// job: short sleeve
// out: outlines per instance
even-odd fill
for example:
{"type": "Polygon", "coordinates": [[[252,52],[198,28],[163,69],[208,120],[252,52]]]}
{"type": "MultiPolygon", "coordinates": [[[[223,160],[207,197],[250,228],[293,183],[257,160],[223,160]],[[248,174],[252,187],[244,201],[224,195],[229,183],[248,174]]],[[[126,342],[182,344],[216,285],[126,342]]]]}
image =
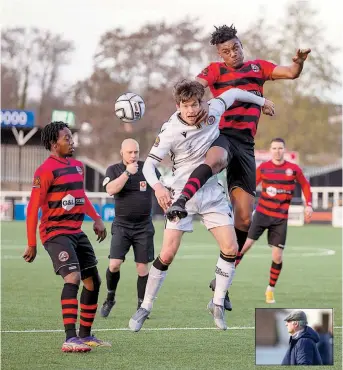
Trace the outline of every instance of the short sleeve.
{"type": "Polygon", "coordinates": [[[196,76],[207,81],[209,86],[211,86],[218,80],[219,74],[219,69],[216,63],[211,63],[210,65],[202,70],[201,73],[196,76]]]}
{"type": "Polygon", "coordinates": [[[103,186],[105,191],[106,191],[106,187],[108,183],[112,181],[118,177],[115,173],[114,168],[114,166],[109,166],[106,171],[105,177],[103,181],[103,186]]]}
{"type": "Polygon", "coordinates": [[[264,80],[272,80],[272,73],[274,69],[277,65],[271,62],[264,60],[259,60],[257,61],[261,68],[264,80]]]}

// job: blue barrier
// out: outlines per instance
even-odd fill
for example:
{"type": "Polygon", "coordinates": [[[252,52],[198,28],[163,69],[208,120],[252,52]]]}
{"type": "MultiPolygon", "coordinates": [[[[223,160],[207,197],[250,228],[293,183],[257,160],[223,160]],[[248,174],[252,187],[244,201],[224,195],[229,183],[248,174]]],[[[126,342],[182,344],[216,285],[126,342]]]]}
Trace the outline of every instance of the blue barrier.
{"type": "MultiPolygon", "coordinates": [[[[93,204],[93,205],[97,212],[101,215],[103,220],[112,222],[114,219],[115,214],[114,209],[114,204],[107,204],[101,207],[101,206],[97,204],[93,204]]],[[[27,210],[27,203],[16,203],[14,206],[14,220],[17,220],[22,221],[26,220],[27,210]]],[[[86,215],[84,221],[93,221],[90,217],[86,215]]],[[[39,210],[39,220],[41,216],[41,210],[39,210]]]]}

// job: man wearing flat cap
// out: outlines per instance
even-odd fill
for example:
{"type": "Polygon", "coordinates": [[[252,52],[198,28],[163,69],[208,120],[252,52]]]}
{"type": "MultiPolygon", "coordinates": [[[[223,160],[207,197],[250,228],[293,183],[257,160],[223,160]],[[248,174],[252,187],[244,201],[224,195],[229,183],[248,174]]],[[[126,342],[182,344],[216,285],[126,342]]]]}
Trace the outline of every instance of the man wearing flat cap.
{"type": "Polygon", "coordinates": [[[319,340],[319,336],[311,327],[307,326],[307,318],[305,312],[297,310],[292,312],[284,319],[289,333],[290,333],[289,347],[282,362],[282,365],[322,365],[322,361],[316,344],[319,340]]]}

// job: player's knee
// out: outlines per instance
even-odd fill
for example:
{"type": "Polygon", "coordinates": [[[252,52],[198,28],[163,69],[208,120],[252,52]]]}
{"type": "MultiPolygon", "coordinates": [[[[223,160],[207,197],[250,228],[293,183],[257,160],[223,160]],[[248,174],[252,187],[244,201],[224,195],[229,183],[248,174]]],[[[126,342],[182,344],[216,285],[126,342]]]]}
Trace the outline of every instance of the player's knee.
{"type": "Polygon", "coordinates": [[[283,255],[282,250],[278,251],[278,248],[276,247],[273,248],[274,250],[272,254],[272,258],[273,262],[276,262],[274,263],[278,264],[282,263],[283,257],[282,259],[283,255]]]}
{"type": "Polygon", "coordinates": [[[214,151],[215,148],[211,148],[211,152],[209,151],[206,156],[205,161],[204,163],[210,166],[214,175],[220,172],[227,167],[228,163],[228,157],[227,153],[224,149],[220,148],[216,148],[214,151]]]}
{"type": "Polygon", "coordinates": [[[67,283],[78,285],[80,285],[81,280],[81,276],[80,272],[73,272],[69,274],[68,273],[65,277],[64,275],[64,282],[67,283]]]}
{"type": "Polygon", "coordinates": [[[149,265],[147,264],[140,263],[136,263],[136,267],[138,275],[140,276],[144,276],[148,274],[149,272],[149,265]]]}
{"type": "Polygon", "coordinates": [[[160,258],[164,264],[169,265],[171,264],[175,257],[175,253],[172,251],[164,251],[160,253],[160,258]]]}
{"type": "Polygon", "coordinates": [[[221,252],[226,255],[236,255],[238,251],[238,246],[236,241],[231,241],[233,242],[226,242],[221,244],[220,247],[221,252]]]}
{"type": "Polygon", "coordinates": [[[114,259],[110,259],[109,266],[109,270],[113,273],[118,272],[120,269],[120,267],[123,262],[122,260],[114,259]]]}
{"type": "Polygon", "coordinates": [[[248,213],[245,214],[241,215],[240,214],[237,218],[235,214],[235,227],[240,230],[243,231],[248,231],[252,221],[252,215],[248,213]]]}

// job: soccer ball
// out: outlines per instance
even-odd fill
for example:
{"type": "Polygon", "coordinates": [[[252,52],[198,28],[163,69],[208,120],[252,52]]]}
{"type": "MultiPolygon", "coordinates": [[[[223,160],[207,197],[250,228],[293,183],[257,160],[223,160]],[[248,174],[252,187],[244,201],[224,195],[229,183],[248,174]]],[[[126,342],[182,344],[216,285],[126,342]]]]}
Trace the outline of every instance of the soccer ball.
{"type": "Polygon", "coordinates": [[[122,121],[132,123],[132,122],[140,120],[143,116],[145,112],[145,105],[144,101],[141,96],[129,92],[122,95],[116,100],[115,107],[115,113],[118,118],[122,121]]]}

